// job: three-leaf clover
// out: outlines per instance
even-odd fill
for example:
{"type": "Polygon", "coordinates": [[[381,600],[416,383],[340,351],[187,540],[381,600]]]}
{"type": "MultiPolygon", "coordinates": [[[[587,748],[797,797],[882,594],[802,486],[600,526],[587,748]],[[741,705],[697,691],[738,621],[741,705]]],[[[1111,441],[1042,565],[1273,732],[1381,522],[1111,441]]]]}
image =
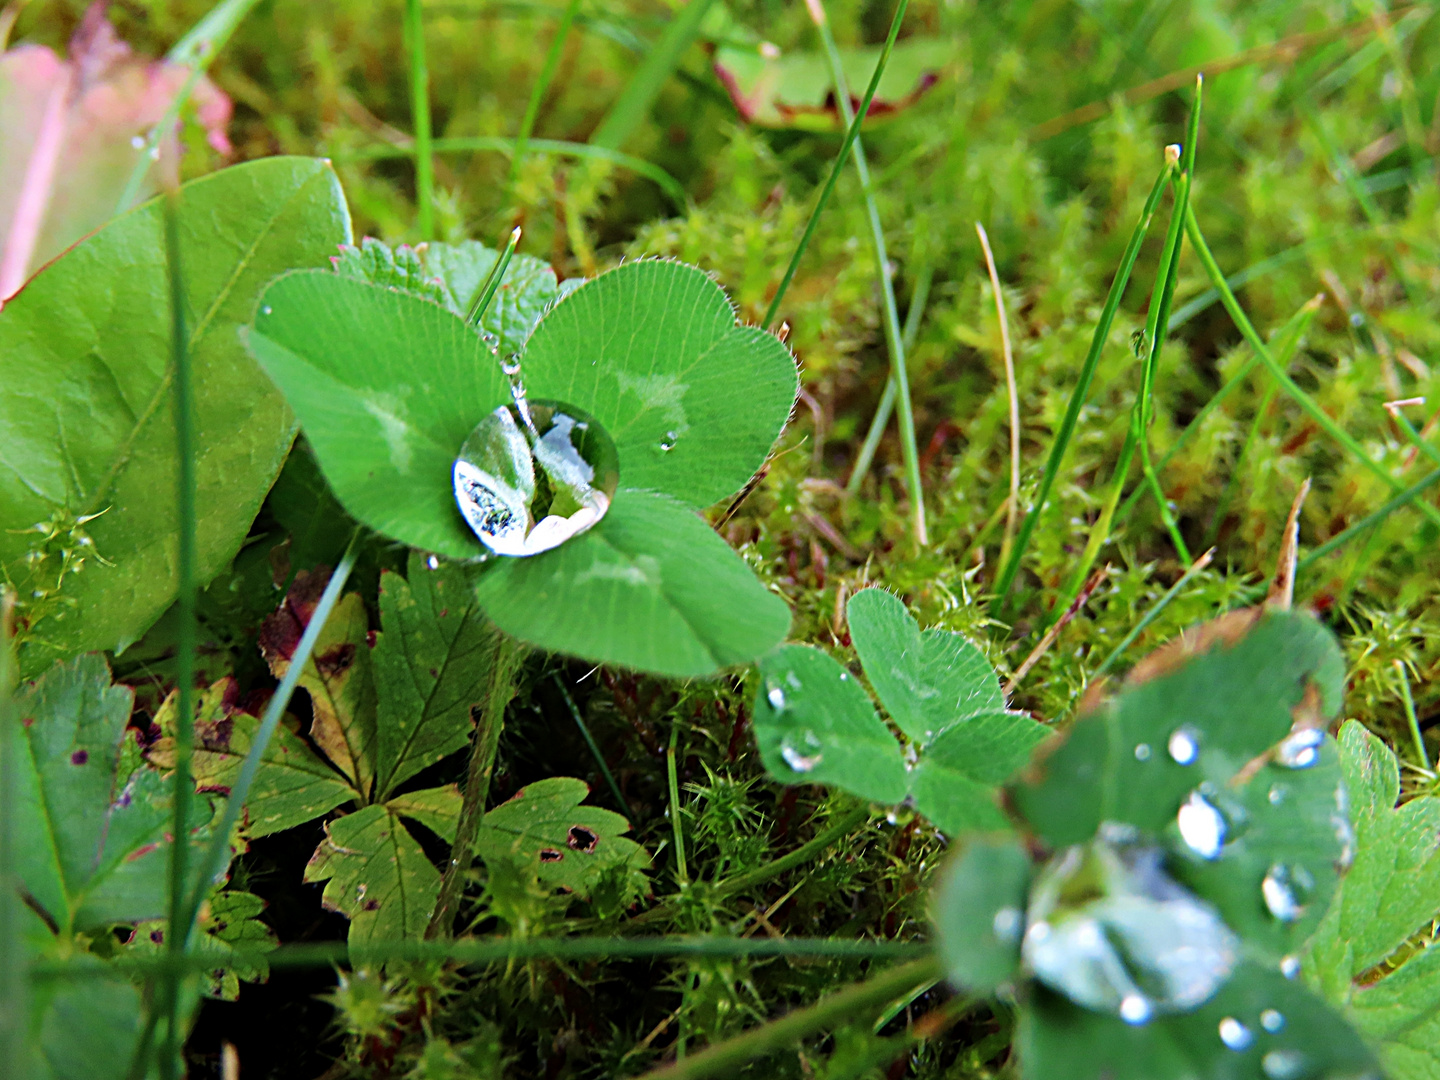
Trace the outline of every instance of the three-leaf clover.
{"type": "Polygon", "coordinates": [[[754,706],[754,726],[761,757],[771,776],[786,784],[825,782],[878,802],[897,804],[907,800],[944,832],[1005,827],[1006,822],[995,798],[999,786],[1021,766],[1049,730],[1025,714],[1008,711],[997,675],[980,648],[960,634],[933,628],[922,632],[897,596],[873,587],[853,595],[846,606],[850,634],[869,682],[906,741],[904,747],[877,714],[859,680],[826,653],[806,645],[785,645],[760,660],[761,684],[754,706]]]}
{"type": "Polygon", "coordinates": [[[1355,847],[1337,749],[1323,728],[1340,706],[1345,666],[1333,637],[1308,615],[1260,608],[1228,615],[1140,669],[1123,692],[1086,713],[1037,759],[1008,795],[1024,840],[996,834],[966,837],[936,896],[935,918],[941,952],[952,982],[971,991],[1012,993],[1020,1009],[1017,1045],[1024,1075],[1047,1080],[1225,1078],[1272,1080],[1375,1073],[1375,1060],[1359,1035],[1299,980],[1301,953],[1323,916],[1355,847]]]}
{"type": "Polygon", "coordinates": [[[491,557],[476,576],[475,591],[486,614],[505,633],[544,648],[669,675],[692,676],[753,659],[785,636],[789,612],[699,516],[698,511],[740,490],[759,467],[787,420],[799,386],[793,359],[775,336],[738,323],[725,293],[699,269],[668,261],[631,262],[565,292],[548,269],[519,259],[505,272],[498,303],[475,328],[462,316],[494,257],[479,245],[436,246],[386,259],[375,244],[341,257],[339,272],[299,271],[278,278],[264,293],[247,345],[294,408],[333,492],[349,514],[381,534],[451,560],[479,560],[486,552],[456,506],[451,470],[463,444],[483,418],[515,400],[503,361],[514,351],[527,398],[560,402],[592,418],[610,435],[618,454],[618,489],[600,523],[551,550],[529,557],[491,557]]]}

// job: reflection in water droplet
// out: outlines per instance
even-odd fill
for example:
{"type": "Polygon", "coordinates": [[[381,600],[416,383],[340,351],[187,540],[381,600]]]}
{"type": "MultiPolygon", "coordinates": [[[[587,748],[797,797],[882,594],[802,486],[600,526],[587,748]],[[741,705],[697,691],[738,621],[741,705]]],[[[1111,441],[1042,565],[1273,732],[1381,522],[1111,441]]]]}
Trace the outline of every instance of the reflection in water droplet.
{"type": "Polygon", "coordinates": [[[427,557],[425,564],[427,568],[432,571],[438,569],[439,565],[439,560],[434,554],[427,557]]]}
{"type": "Polygon", "coordinates": [[[519,374],[521,370],[521,364],[518,357],[513,356],[501,363],[502,372],[511,378],[519,374]]]}
{"type": "Polygon", "coordinates": [[[1226,836],[1226,823],[1220,812],[1198,792],[1192,792],[1186,803],[1181,806],[1177,816],[1177,823],[1181,836],[1187,847],[1206,860],[1219,858],[1226,836]]]}
{"type": "Polygon", "coordinates": [[[1198,755],[1198,734],[1194,728],[1185,726],[1176,730],[1170,735],[1167,745],[1168,751],[1173,760],[1182,765],[1190,765],[1195,761],[1198,755]]]}
{"type": "Polygon", "coordinates": [[[1226,1047],[1235,1051],[1242,1051],[1250,1047],[1254,1041],[1254,1033],[1242,1023],[1233,1017],[1226,1017],[1220,1021],[1218,1028],[1220,1038],[1226,1047]]]}
{"type": "Polygon", "coordinates": [[[1283,802],[1288,792],[1287,786],[1283,784],[1277,783],[1271,786],[1268,793],[1268,800],[1271,805],[1278,806],[1283,802]]]}
{"type": "Polygon", "coordinates": [[[1268,1080],[1296,1080],[1303,1075],[1306,1067],[1306,1059],[1302,1052],[1292,1049],[1268,1051],[1262,1059],[1261,1068],[1268,1080]]]}
{"type": "Polygon", "coordinates": [[[776,686],[771,686],[767,693],[767,700],[772,708],[777,711],[783,710],[786,706],[787,702],[783,688],[776,686]]]}
{"type": "Polygon", "coordinates": [[[1276,750],[1276,762],[1282,766],[1293,769],[1302,769],[1311,767],[1319,761],[1319,747],[1324,741],[1324,732],[1316,729],[1302,729],[1291,734],[1280,743],[1276,750]]]}
{"type": "Polygon", "coordinates": [[[515,406],[502,406],[484,418],[467,439],[453,467],[455,496],[463,517],[487,548],[503,556],[531,556],[555,547],[593,526],[606,514],[618,483],[618,456],[610,436],[588,414],[562,403],[538,400],[525,406],[518,394],[515,406]]]}
{"type": "Polygon", "coordinates": [[[1139,761],[1144,761],[1149,760],[1152,754],[1151,747],[1145,743],[1136,744],[1134,751],[1135,758],[1139,761]]]}
{"type": "Polygon", "coordinates": [[[678,434],[673,430],[667,432],[665,436],[659,441],[658,446],[659,450],[663,452],[668,452],[674,449],[678,441],[678,434]]]}
{"type": "Polygon", "coordinates": [[[997,940],[1008,944],[1012,944],[1020,939],[1023,922],[1023,914],[1017,907],[1007,906],[997,910],[993,918],[992,925],[993,934],[997,940]]]}
{"type": "Polygon", "coordinates": [[[1119,1016],[1124,1022],[1133,1026],[1144,1025],[1154,1016],[1154,1008],[1148,999],[1138,994],[1129,994],[1122,999],[1119,1006],[1119,1016]]]}
{"type": "Polygon", "coordinates": [[[1309,889],[1314,881],[1303,867],[1292,868],[1278,863],[1272,865],[1262,881],[1262,894],[1267,908],[1272,916],[1284,922],[1292,922],[1300,918],[1304,911],[1304,902],[1309,889]]]}
{"type": "Polygon", "coordinates": [[[1274,1009],[1265,1009],[1260,1015],[1260,1022],[1265,1031],[1272,1034],[1277,1033],[1285,1027],[1286,1020],[1283,1014],[1274,1009]]]}
{"type": "Polygon", "coordinates": [[[823,761],[822,743],[813,730],[806,729],[797,736],[793,733],[787,733],[783,738],[781,744],[781,754],[787,765],[795,772],[808,773],[823,761]]]}
{"type": "Polygon", "coordinates": [[[1292,980],[1296,978],[1299,974],[1301,969],[1301,963],[1297,956],[1287,955],[1281,959],[1279,966],[1280,971],[1285,978],[1292,980]]]}

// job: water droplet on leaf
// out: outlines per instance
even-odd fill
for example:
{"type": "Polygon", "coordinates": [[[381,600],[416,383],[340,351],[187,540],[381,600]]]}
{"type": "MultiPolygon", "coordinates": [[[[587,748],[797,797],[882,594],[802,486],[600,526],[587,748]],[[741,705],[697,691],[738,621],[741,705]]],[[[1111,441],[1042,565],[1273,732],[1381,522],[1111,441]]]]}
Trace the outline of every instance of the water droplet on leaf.
{"type": "Polygon", "coordinates": [[[427,557],[425,565],[430,570],[436,570],[439,566],[439,561],[437,557],[433,555],[427,557]]]}
{"type": "Polygon", "coordinates": [[[1121,1000],[1118,1011],[1120,1018],[1126,1023],[1132,1025],[1142,1025],[1148,1022],[1154,1015],[1154,1009],[1150,1002],[1144,997],[1138,994],[1129,994],[1121,1000]]]}
{"type": "Polygon", "coordinates": [[[1177,814],[1177,822],[1181,837],[1188,848],[1205,859],[1212,860],[1219,857],[1226,837],[1227,829],[1226,821],[1220,812],[1198,792],[1193,792],[1177,814]]]}
{"type": "Polygon", "coordinates": [[[142,149],[146,146],[146,139],[141,135],[137,134],[131,138],[131,147],[137,150],[142,149]]]}
{"type": "Polygon", "coordinates": [[[667,453],[674,449],[678,441],[678,434],[674,431],[668,431],[665,436],[661,439],[657,445],[659,450],[663,453],[667,453]]]}
{"type": "Polygon", "coordinates": [[[771,686],[767,693],[767,700],[772,708],[777,711],[783,710],[786,706],[786,697],[783,688],[776,686],[771,686]]]}
{"type": "Polygon", "coordinates": [[[525,406],[518,397],[515,405],[499,407],[476,426],[462,448],[453,468],[454,493],[462,515],[485,546],[500,556],[531,556],[555,547],[595,525],[607,512],[618,483],[618,456],[611,437],[587,413],[562,403],[538,400],[525,406]]]}
{"type": "Polygon", "coordinates": [[[1265,904],[1271,915],[1283,922],[1293,922],[1300,918],[1304,911],[1304,903],[1313,884],[1310,874],[1302,867],[1292,868],[1284,864],[1276,863],[1270,867],[1262,882],[1262,894],[1265,904]]]}
{"type": "Polygon", "coordinates": [[[1285,1027],[1286,1020],[1283,1014],[1274,1009],[1265,1009],[1260,1015],[1261,1025],[1265,1031],[1272,1034],[1277,1033],[1285,1027]]]}
{"type": "Polygon", "coordinates": [[[1220,1038],[1226,1047],[1235,1051],[1242,1051],[1249,1048],[1254,1043],[1254,1035],[1252,1031],[1238,1020],[1233,1017],[1226,1017],[1220,1021],[1218,1028],[1220,1038]]]}
{"type": "Polygon", "coordinates": [[[787,765],[795,772],[808,773],[821,763],[823,759],[820,740],[813,731],[806,729],[798,740],[788,733],[783,737],[781,745],[781,754],[787,765]]]}
{"type": "Polygon", "coordinates": [[[1173,760],[1182,765],[1190,765],[1197,759],[1199,746],[1198,739],[1198,734],[1194,728],[1186,726],[1177,729],[1170,735],[1167,745],[1168,752],[1173,760]]]}
{"type": "Polygon", "coordinates": [[[1023,923],[1023,914],[1017,907],[1007,906],[997,910],[992,921],[992,930],[997,940],[1007,943],[1014,943],[1020,939],[1023,923]]]}
{"type": "Polygon", "coordinates": [[[1261,1068],[1268,1080],[1296,1080],[1303,1075],[1306,1067],[1306,1059],[1302,1052],[1292,1049],[1268,1051],[1262,1059],[1261,1068]]]}
{"type": "Polygon", "coordinates": [[[1283,802],[1289,789],[1285,785],[1277,783],[1271,786],[1268,793],[1268,800],[1271,805],[1278,806],[1283,802]]]}
{"type": "Polygon", "coordinates": [[[1145,761],[1149,760],[1152,754],[1152,749],[1147,743],[1142,743],[1135,745],[1134,754],[1137,761],[1145,761]]]}
{"type": "Polygon", "coordinates": [[[1280,743],[1276,751],[1276,761],[1279,765],[1293,769],[1303,769],[1311,767],[1319,761],[1319,747],[1324,741],[1324,732],[1316,729],[1302,729],[1291,734],[1280,743]]]}
{"type": "Polygon", "coordinates": [[[1299,975],[1301,968],[1301,963],[1297,956],[1291,955],[1287,955],[1281,959],[1279,966],[1280,971],[1283,976],[1288,979],[1293,980],[1299,975]]]}

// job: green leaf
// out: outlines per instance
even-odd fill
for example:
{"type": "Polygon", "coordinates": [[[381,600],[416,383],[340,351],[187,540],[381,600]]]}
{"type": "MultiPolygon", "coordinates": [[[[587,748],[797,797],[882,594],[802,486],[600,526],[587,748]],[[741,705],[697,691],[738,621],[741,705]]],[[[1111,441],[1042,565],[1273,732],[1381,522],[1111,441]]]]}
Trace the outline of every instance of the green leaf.
{"type": "MultiPolygon", "coordinates": [[[[368,616],[358,592],[346,595],[335,605],[300,676],[299,685],[307,690],[312,703],[311,739],[361,796],[368,796],[375,771],[375,750],[377,738],[377,706],[369,638],[368,616]]],[[[297,576],[283,606],[263,624],[260,636],[261,650],[275,678],[283,678],[328,579],[328,574],[300,572],[297,576]]]]}
{"type": "Polygon", "coordinates": [[[753,708],[753,725],[761,759],[770,775],[783,783],[832,783],[865,799],[891,804],[898,803],[907,795],[907,777],[901,750],[895,737],[876,714],[863,688],[840,664],[824,652],[806,645],[786,645],[766,655],[760,662],[761,683],[753,708]]]}
{"type": "Polygon", "coordinates": [[[620,455],[620,487],[662,492],[698,508],[708,506],[740,489],[760,466],[785,425],[799,389],[794,360],[778,339],[758,328],[737,325],[734,312],[723,290],[700,269],[670,261],[646,260],[623,265],[579,286],[551,309],[532,334],[523,357],[523,375],[530,398],[560,400],[592,414],[610,434],[620,455]]]}
{"type": "Polygon", "coordinates": [[[383,800],[404,780],[467,745],[474,725],[470,711],[483,702],[486,675],[493,660],[494,634],[480,610],[464,571],[453,564],[438,564],[432,569],[420,555],[411,554],[407,579],[388,571],[381,575],[380,609],[382,629],[371,653],[378,698],[376,799],[383,800]]]}
{"type": "Polygon", "coordinates": [[[1032,872],[1029,854],[1015,839],[974,837],[958,855],[950,859],[935,896],[933,918],[939,952],[948,977],[956,986],[974,993],[988,994],[1017,977],[1028,893],[1032,872]]]}
{"type": "MultiPolygon", "coordinates": [[[[222,890],[214,893],[202,908],[196,932],[189,945],[191,953],[213,959],[217,965],[205,973],[204,995],[218,1000],[233,1001],[238,999],[241,981],[262,983],[268,980],[269,966],[265,960],[247,957],[237,963],[232,960],[237,952],[249,954],[273,950],[279,945],[275,934],[259,918],[266,905],[260,897],[241,891],[222,890]]],[[[158,956],[165,948],[166,921],[154,920],[138,924],[127,947],[132,954],[158,956]]]]}
{"type": "MultiPolygon", "coordinates": [[[[276,729],[264,753],[250,791],[240,829],[245,837],[258,838],[303,824],[361,795],[305,743],[282,724],[276,729]]],[[[201,693],[196,704],[195,743],[191,766],[197,791],[228,794],[250,749],[260,721],[237,708],[237,684],[228,676],[201,693]]],[[[179,694],[172,690],[153,720],[161,735],[146,751],[147,760],[164,770],[174,767],[174,736],[179,694]]]]}
{"type": "Polygon", "coordinates": [[[707,675],[724,666],[748,662],[782,640],[791,617],[786,602],[763,587],[740,558],[692,510],[663,496],[621,489],[604,519],[588,532],[536,557],[493,560],[476,585],[481,605],[500,630],[533,645],[602,662],[679,677],[707,675]]]}
{"type": "Polygon", "coordinates": [[[456,784],[450,784],[442,787],[416,791],[393,797],[385,804],[390,811],[419,822],[447,842],[453,844],[463,803],[463,799],[456,784]]]}
{"type": "MultiPolygon", "coordinates": [[[[744,120],[761,127],[802,129],[816,131],[840,131],[843,126],[835,103],[828,63],[822,53],[782,52],[767,42],[745,47],[723,45],[715,51],[714,68],[744,120]]],[[[903,110],[919,99],[936,81],[941,70],[954,56],[953,44],[941,39],[911,38],[894,46],[867,119],[867,125],[903,110]]],[[[868,84],[879,56],[880,48],[841,50],[841,63],[849,85],[856,94],[868,84]]]]}
{"type": "Polygon", "coordinates": [[[1129,1026],[1117,1017],[1088,1010],[1038,986],[1021,1014],[1017,1041],[1023,1076],[1035,1080],[1286,1080],[1290,1078],[1375,1075],[1376,1059],[1346,1022],[1309,991],[1272,969],[1245,962],[1210,1001],[1192,1012],[1161,1017],[1141,1026],[1129,1026]],[[1234,1049],[1222,1042],[1222,1022],[1230,1019],[1243,1027],[1243,1034],[1227,1023],[1223,1031],[1242,1048],[1234,1049]]]}
{"type": "Polygon", "coordinates": [[[321,903],[328,909],[346,915],[351,921],[348,939],[353,944],[421,938],[439,893],[440,875],[396,814],[383,806],[370,806],[326,824],[326,835],[304,870],[305,882],[325,882],[321,903]]]}
{"type": "Polygon", "coordinates": [[[1306,613],[1242,611],[1185,663],[1133,686],[1077,721],[1013,793],[1016,808],[1045,843],[1057,848],[1091,839],[1103,820],[1132,825],[1144,833],[1157,835],[1170,824],[1182,802],[1203,782],[1222,789],[1244,766],[1274,746],[1290,731],[1296,709],[1321,717],[1332,716],[1340,706],[1345,664],[1332,634],[1306,613]],[[1192,764],[1180,764],[1169,751],[1171,738],[1194,740],[1198,752],[1192,764]]]}
{"type": "MultiPolygon", "coordinates": [[[[158,917],[166,911],[171,812],[168,786],[159,773],[141,763],[127,726],[134,694],[123,686],[112,686],[104,658],[92,653],[52,667],[42,678],[19,689],[12,712],[18,719],[14,834],[16,866],[26,892],[61,934],[98,931],[112,924],[158,917]]],[[[203,818],[206,808],[197,806],[197,815],[203,818]]]]}
{"type": "MultiPolygon", "coordinates": [[[[35,673],[51,660],[89,649],[120,649],[137,639],[173,601],[177,589],[174,425],[170,421],[170,302],[161,208],[153,202],[117,219],[45,268],[0,311],[0,437],[6,456],[0,471],[0,518],[13,529],[44,522],[44,531],[0,531],[0,572],[18,587],[29,628],[20,649],[23,670],[35,673]],[[76,557],[84,557],[83,572],[74,573],[76,557]]],[[[283,269],[320,263],[349,235],[345,206],[334,172],[319,160],[275,157],[227,169],[184,185],[179,220],[195,398],[198,483],[198,573],[203,582],[219,572],[236,553],[290,446],[295,423],[284,401],[241,347],[236,328],[252,316],[262,285],[283,269]]]]}
{"type": "Polygon", "coordinates": [[[852,595],[845,610],[852,640],[870,682],[892,719],[913,741],[929,744],[956,722],[980,713],[1004,712],[1005,702],[997,675],[981,649],[960,634],[935,628],[922,632],[899,598],[879,588],[866,588],[852,595]]]}
{"type": "Polygon", "coordinates": [[[1356,1027],[1379,1051],[1391,1080],[1434,1080],[1440,1076],[1440,979],[1440,950],[1432,945],[1372,986],[1356,991],[1350,1002],[1349,1013],[1356,1027]]]}
{"type": "Polygon", "coordinates": [[[629,830],[629,822],[621,815],[605,809],[580,805],[590,792],[587,784],[575,778],[555,777],[533,782],[485,815],[477,840],[477,851],[487,863],[500,858],[536,874],[544,885],[563,888],[586,898],[608,873],[621,872],[630,880],[629,892],[634,896],[646,888],[644,873],[651,863],[643,847],[622,835],[629,830]]]}
{"type": "Polygon", "coordinates": [[[1023,714],[996,711],[970,716],[946,730],[923,751],[909,778],[910,790],[918,810],[940,829],[953,835],[968,829],[1008,829],[1010,822],[997,803],[997,787],[1011,778],[1029,759],[1032,751],[1051,734],[1051,729],[1023,714]]]}
{"type": "MultiPolygon", "coordinates": [[[[42,1063],[32,1074],[34,1080],[123,1080],[129,1072],[130,1059],[140,1036],[145,1007],[138,988],[124,980],[100,976],[55,982],[36,993],[40,1000],[33,1003],[38,1027],[34,1037],[42,1063]]],[[[82,954],[72,962],[99,967],[102,962],[82,954]]]]}
{"type": "Polygon", "coordinates": [[[296,412],[334,494],[349,513],[376,531],[419,549],[460,560],[481,555],[481,545],[460,516],[453,497],[452,467],[462,443],[485,414],[510,400],[508,380],[478,335],[453,313],[435,303],[329,272],[303,271],[283,276],[268,288],[246,344],[296,412]]]}

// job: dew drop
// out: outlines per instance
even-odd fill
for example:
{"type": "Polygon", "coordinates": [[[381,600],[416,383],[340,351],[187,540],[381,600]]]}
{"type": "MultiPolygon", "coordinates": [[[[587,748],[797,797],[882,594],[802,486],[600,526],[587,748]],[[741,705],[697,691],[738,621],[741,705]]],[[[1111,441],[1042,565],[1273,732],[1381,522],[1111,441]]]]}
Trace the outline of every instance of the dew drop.
{"type": "Polygon", "coordinates": [[[505,556],[530,556],[553,548],[593,526],[606,515],[618,484],[618,455],[613,442],[598,422],[579,409],[553,401],[524,402],[517,389],[515,405],[499,407],[483,419],[466,440],[453,467],[454,495],[465,520],[489,551],[505,556]]]}
{"type": "Polygon", "coordinates": [[[1304,899],[1311,882],[1308,872],[1301,868],[1292,869],[1284,864],[1272,864],[1262,882],[1262,895],[1266,906],[1272,916],[1283,922],[1293,922],[1300,918],[1304,911],[1304,899]]]}
{"type": "Polygon", "coordinates": [[[784,709],[787,703],[785,694],[783,688],[776,686],[771,686],[767,693],[767,699],[772,709],[779,711],[784,709]]]}
{"type": "Polygon", "coordinates": [[[148,153],[148,157],[153,161],[158,161],[160,157],[160,148],[158,145],[151,148],[148,153]]]}
{"type": "Polygon", "coordinates": [[[1134,749],[1134,755],[1137,761],[1148,761],[1152,754],[1152,750],[1148,743],[1139,743],[1134,749]]]}
{"type": "Polygon", "coordinates": [[[997,910],[992,921],[992,930],[996,939],[1007,944],[1012,944],[1020,939],[1023,923],[1023,915],[1017,907],[1007,906],[997,910]]]}
{"type": "Polygon", "coordinates": [[[1266,1032],[1273,1034],[1280,1032],[1285,1027],[1286,1019],[1283,1014],[1274,1009],[1265,1009],[1260,1015],[1260,1024],[1266,1032]]]}
{"type": "Polygon", "coordinates": [[[1276,760],[1279,765],[1292,769],[1304,769],[1314,766],[1319,760],[1319,747],[1324,741],[1324,732],[1316,729],[1302,729],[1291,734],[1280,743],[1276,751],[1276,760]]]}
{"type": "Polygon", "coordinates": [[[1284,801],[1288,792],[1288,788],[1284,785],[1278,783],[1271,786],[1268,793],[1268,800],[1271,805],[1278,806],[1284,801]]]}
{"type": "Polygon", "coordinates": [[[1292,1049],[1268,1051],[1261,1060],[1261,1068],[1268,1080],[1296,1080],[1303,1075],[1306,1065],[1306,1059],[1302,1052],[1292,1049]]]}
{"type": "Polygon", "coordinates": [[[1146,1023],[1154,1016],[1154,1008],[1148,999],[1138,994],[1128,994],[1121,1001],[1119,1007],[1119,1016],[1126,1023],[1133,1026],[1138,1026],[1146,1023]]]}
{"type": "Polygon", "coordinates": [[[848,681],[849,677],[848,672],[842,671],[839,676],[841,681],[848,681]]]}
{"type": "Polygon", "coordinates": [[[807,773],[813,770],[823,759],[823,754],[805,755],[787,741],[782,743],[781,752],[787,765],[796,772],[807,773]]]}
{"type": "Polygon", "coordinates": [[[1168,752],[1173,760],[1179,764],[1188,766],[1196,761],[1199,749],[1197,732],[1192,727],[1184,726],[1174,731],[1170,736],[1167,745],[1168,752]]]}
{"type": "Polygon", "coordinates": [[[1293,980],[1298,977],[1301,970],[1301,963],[1297,956],[1291,955],[1287,955],[1281,959],[1279,966],[1280,972],[1286,979],[1293,980]]]}
{"type": "Polygon", "coordinates": [[[1219,1037],[1226,1047],[1235,1051],[1242,1051],[1249,1048],[1254,1042],[1254,1033],[1236,1018],[1226,1016],[1218,1025],[1219,1037]]]}
{"type": "Polygon", "coordinates": [[[137,134],[129,141],[133,149],[139,150],[144,148],[147,140],[141,135],[137,134]]]}
{"type": "Polygon", "coordinates": [[[1188,848],[1206,860],[1219,858],[1226,836],[1227,828],[1225,820],[1219,811],[1197,791],[1192,793],[1177,815],[1177,822],[1181,837],[1188,848]]]}
{"type": "Polygon", "coordinates": [[[433,571],[439,568],[439,559],[434,555],[429,555],[426,560],[426,568],[433,571]]]}
{"type": "Polygon", "coordinates": [[[521,370],[521,365],[518,358],[513,356],[501,363],[502,372],[511,378],[519,374],[521,370]]]}
{"type": "Polygon", "coordinates": [[[272,307],[269,305],[264,305],[261,309],[261,313],[268,316],[268,315],[272,314],[272,307]]]}
{"type": "Polygon", "coordinates": [[[1029,928],[1026,934],[1026,939],[1031,942],[1036,943],[1042,943],[1050,937],[1051,933],[1051,927],[1047,922],[1041,921],[1032,924],[1029,928]]]}
{"type": "Polygon", "coordinates": [[[672,430],[667,432],[665,436],[658,443],[658,449],[663,453],[667,453],[674,449],[678,441],[678,436],[676,432],[672,430]]]}

